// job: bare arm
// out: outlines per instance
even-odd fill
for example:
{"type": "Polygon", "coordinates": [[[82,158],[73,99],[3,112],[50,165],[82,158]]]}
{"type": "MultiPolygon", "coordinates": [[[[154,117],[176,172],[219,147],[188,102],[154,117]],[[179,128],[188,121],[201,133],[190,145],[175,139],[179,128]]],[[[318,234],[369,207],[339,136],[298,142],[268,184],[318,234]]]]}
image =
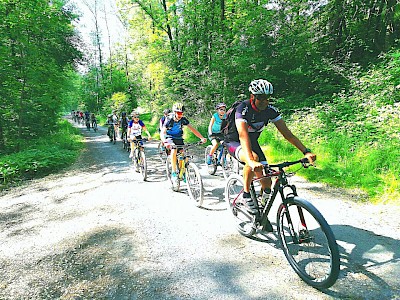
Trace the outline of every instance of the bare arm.
{"type": "Polygon", "coordinates": [[[208,134],[211,135],[212,133],[212,127],[215,121],[215,119],[213,115],[212,117],[209,124],[208,130],[208,134]]]}
{"type": "Polygon", "coordinates": [[[248,131],[248,126],[246,122],[235,119],[237,120],[235,122],[239,136],[239,140],[242,148],[242,154],[240,154],[240,159],[244,161],[252,170],[256,171],[261,170],[262,166],[262,164],[260,163],[254,158],[248,131]]]}
{"type": "Polygon", "coordinates": [[[151,136],[149,132],[146,127],[147,126],[143,126],[142,130],[143,129],[147,134],[150,141],[151,140],[151,136]]]}
{"type": "Polygon", "coordinates": [[[193,133],[194,134],[200,139],[204,142],[206,141],[206,140],[199,131],[189,124],[187,126],[193,133]]]}
{"type": "MultiPolygon", "coordinates": [[[[307,148],[304,145],[290,130],[287,126],[283,119],[281,119],[274,123],[279,132],[281,133],[283,137],[303,153],[305,153],[307,148]]],[[[305,156],[310,160],[308,161],[312,162],[316,160],[316,155],[312,153],[306,153],[305,156]]]]}
{"type": "Polygon", "coordinates": [[[165,138],[166,134],[167,128],[163,126],[161,129],[160,134],[160,138],[162,142],[165,142],[166,138],[166,136],[165,138]]]}

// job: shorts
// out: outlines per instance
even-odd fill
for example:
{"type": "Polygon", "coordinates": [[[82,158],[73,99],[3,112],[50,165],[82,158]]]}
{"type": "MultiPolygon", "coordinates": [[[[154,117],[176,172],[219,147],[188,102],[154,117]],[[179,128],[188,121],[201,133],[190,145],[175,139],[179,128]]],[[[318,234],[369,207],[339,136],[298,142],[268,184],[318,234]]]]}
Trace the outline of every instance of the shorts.
{"type": "MultiPolygon", "coordinates": [[[[242,148],[239,141],[226,141],[225,144],[229,154],[239,161],[241,164],[245,164],[244,162],[239,159],[239,152],[242,148]]],[[[265,156],[259,144],[257,142],[251,144],[252,150],[252,151],[258,155],[259,159],[260,162],[267,161],[265,156]]]]}
{"type": "Polygon", "coordinates": [[[167,137],[166,139],[166,143],[167,143],[173,146],[183,146],[184,144],[184,140],[182,139],[178,139],[170,137],[167,137]]]}
{"type": "Polygon", "coordinates": [[[223,141],[224,139],[224,135],[221,133],[212,133],[212,134],[208,136],[209,140],[211,141],[215,139],[216,141],[217,139],[217,142],[223,141]]]}
{"type": "Polygon", "coordinates": [[[139,143],[142,147],[143,146],[143,142],[142,137],[141,135],[136,136],[132,135],[130,135],[131,142],[134,142],[134,138],[137,138],[135,139],[140,140],[139,143]]]}

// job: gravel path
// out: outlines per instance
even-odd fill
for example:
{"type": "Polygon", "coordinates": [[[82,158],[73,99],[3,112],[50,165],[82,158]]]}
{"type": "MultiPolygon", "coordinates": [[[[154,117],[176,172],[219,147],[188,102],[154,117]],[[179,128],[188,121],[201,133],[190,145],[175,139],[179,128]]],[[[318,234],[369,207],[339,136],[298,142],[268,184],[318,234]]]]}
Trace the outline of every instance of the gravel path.
{"type": "Polygon", "coordinates": [[[300,195],[314,203],[331,225],[339,244],[342,265],[339,280],[328,290],[319,291],[308,286],[296,275],[287,262],[274,233],[251,239],[239,235],[233,226],[223,200],[224,181],[221,172],[209,177],[203,164],[201,170],[206,190],[204,208],[196,208],[189,198],[184,187],[180,193],[172,192],[165,178],[163,166],[155,155],[156,142],[146,143],[146,149],[149,160],[149,179],[144,183],[139,174],[134,172],[119,141],[114,145],[108,142],[104,127],[96,134],[81,127],[81,131],[86,137],[86,149],[77,163],[67,171],[27,183],[0,196],[0,299],[262,299],[400,299],[400,234],[399,207],[358,204],[353,201],[355,194],[294,178],[300,195]]]}

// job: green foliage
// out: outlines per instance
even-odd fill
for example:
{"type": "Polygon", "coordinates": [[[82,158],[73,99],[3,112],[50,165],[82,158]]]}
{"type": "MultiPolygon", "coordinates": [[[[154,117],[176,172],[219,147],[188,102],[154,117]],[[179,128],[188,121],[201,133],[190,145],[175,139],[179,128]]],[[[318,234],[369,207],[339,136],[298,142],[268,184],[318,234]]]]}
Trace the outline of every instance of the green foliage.
{"type": "MultiPolygon", "coordinates": [[[[387,56],[384,63],[373,68],[353,84],[350,95],[339,94],[329,103],[318,106],[312,109],[299,110],[288,119],[289,126],[318,156],[318,170],[302,173],[314,180],[325,182],[337,186],[364,190],[374,201],[379,202],[396,201],[400,195],[399,182],[400,168],[398,164],[400,157],[400,103],[396,101],[398,92],[394,84],[398,79],[400,62],[396,53],[387,56]]],[[[298,150],[293,147],[281,138],[278,134],[268,132],[263,134],[262,141],[268,146],[267,151],[275,159],[279,160],[298,157],[298,150]]]]}
{"type": "Polygon", "coordinates": [[[61,121],[57,127],[57,131],[50,135],[27,143],[25,149],[17,153],[0,157],[0,190],[23,179],[40,177],[57,171],[72,164],[76,159],[79,154],[82,147],[82,138],[79,134],[79,131],[71,126],[67,121],[61,121]]]}
{"type": "Polygon", "coordinates": [[[75,17],[71,11],[64,5],[65,1],[51,1],[39,0],[34,2],[26,0],[17,1],[9,0],[3,0],[0,4],[0,10],[2,18],[0,18],[0,80],[2,87],[0,91],[0,146],[0,152],[9,153],[19,150],[26,142],[48,134],[54,130],[59,117],[59,113],[64,109],[64,92],[70,89],[68,84],[71,80],[71,68],[81,55],[77,49],[75,32],[71,24],[75,17]]]}

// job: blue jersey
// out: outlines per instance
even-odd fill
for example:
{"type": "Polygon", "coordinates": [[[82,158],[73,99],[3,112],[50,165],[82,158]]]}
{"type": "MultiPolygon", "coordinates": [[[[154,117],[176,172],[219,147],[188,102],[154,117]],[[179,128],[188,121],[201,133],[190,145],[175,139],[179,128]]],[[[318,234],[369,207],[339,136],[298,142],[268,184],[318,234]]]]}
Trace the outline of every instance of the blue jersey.
{"type": "Polygon", "coordinates": [[[178,121],[174,120],[173,116],[172,118],[168,117],[165,121],[163,126],[167,128],[166,132],[166,136],[170,138],[177,139],[183,139],[183,126],[189,124],[189,120],[185,117],[183,117],[178,121]]]}
{"type": "Polygon", "coordinates": [[[214,117],[215,120],[213,124],[211,129],[212,133],[221,133],[221,126],[222,120],[226,118],[226,114],[225,113],[222,119],[221,119],[218,113],[214,113],[213,117],[214,117]]]}

